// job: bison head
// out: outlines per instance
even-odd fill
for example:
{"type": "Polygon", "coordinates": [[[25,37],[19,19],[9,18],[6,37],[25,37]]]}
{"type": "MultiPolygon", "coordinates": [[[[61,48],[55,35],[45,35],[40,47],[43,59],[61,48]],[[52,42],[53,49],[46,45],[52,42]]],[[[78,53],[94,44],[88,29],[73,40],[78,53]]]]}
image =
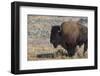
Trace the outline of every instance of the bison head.
{"type": "Polygon", "coordinates": [[[52,43],[55,48],[59,45],[61,41],[61,37],[60,26],[52,26],[50,38],[50,42],[52,43]]]}

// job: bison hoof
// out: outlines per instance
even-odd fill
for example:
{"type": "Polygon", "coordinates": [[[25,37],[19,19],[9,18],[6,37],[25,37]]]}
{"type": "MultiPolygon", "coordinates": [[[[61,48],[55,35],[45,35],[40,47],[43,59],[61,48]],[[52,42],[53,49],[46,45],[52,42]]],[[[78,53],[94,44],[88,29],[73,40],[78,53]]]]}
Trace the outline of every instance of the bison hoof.
{"type": "Polygon", "coordinates": [[[68,56],[70,57],[74,56],[75,53],[73,52],[68,52],[68,56]]]}

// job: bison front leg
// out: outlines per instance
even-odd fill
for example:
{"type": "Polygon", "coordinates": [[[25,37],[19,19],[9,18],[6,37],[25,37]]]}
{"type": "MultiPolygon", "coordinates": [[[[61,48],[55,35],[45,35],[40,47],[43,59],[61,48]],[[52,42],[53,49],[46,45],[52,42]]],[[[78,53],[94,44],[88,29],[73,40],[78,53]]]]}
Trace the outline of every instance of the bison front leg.
{"type": "Polygon", "coordinates": [[[68,54],[70,58],[71,57],[74,56],[75,52],[75,47],[71,48],[66,49],[68,50],[68,54]]]}

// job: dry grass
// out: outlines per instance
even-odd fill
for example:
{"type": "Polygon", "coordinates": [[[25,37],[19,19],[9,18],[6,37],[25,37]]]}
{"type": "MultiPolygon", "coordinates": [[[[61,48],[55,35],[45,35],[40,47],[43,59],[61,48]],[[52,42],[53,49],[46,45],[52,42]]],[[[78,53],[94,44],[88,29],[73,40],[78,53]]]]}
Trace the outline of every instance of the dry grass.
{"type": "Polygon", "coordinates": [[[81,47],[77,46],[76,49],[75,55],[71,57],[70,58],[67,54],[67,56],[60,54],[59,54],[56,56],[52,58],[53,57],[42,57],[44,58],[40,57],[37,57],[37,53],[40,52],[41,52],[40,50],[43,49],[42,51],[43,52],[44,50],[44,54],[46,50],[46,52],[52,52],[49,50],[54,50],[54,53],[58,51],[56,50],[59,50],[59,48],[63,50],[65,49],[60,48],[60,47],[56,49],[54,48],[41,47],[37,48],[39,47],[32,48],[34,49],[30,51],[28,51],[28,59],[29,61],[36,60],[46,60],[50,59],[48,60],[56,59],[54,60],[61,59],[79,59],[88,58],[87,50],[84,54],[84,48],[83,50],[84,46],[84,43],[81,47]],[[39,52],[37,52],[37,51],[38,51],[39,52]]]}

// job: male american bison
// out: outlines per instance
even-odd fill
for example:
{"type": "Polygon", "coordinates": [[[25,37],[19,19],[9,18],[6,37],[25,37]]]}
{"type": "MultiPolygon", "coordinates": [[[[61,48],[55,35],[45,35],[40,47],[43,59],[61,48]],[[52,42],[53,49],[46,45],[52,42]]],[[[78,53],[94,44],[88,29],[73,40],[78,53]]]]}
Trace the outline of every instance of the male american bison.
{"type": "Polygon", "coordinates": [[[67,21],[69,22],[64,22],[60,25],[62,26],[56,26],[52,27],[51,34],[50,42],[54,45],[55,49],[57,46],[58,45],[60,45],[69,52],[68,53],[69,56],[73,56],[75,53],[75,49],[77,45],[81,46],[84,42],[85,45],[84,50],[87,50],[88,43],[87,32],[88,30],[86,26],[79,24],[79,22],[73,21],[67,21]]]}

